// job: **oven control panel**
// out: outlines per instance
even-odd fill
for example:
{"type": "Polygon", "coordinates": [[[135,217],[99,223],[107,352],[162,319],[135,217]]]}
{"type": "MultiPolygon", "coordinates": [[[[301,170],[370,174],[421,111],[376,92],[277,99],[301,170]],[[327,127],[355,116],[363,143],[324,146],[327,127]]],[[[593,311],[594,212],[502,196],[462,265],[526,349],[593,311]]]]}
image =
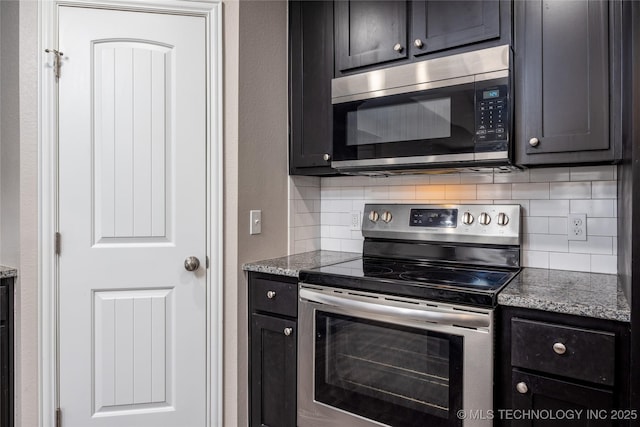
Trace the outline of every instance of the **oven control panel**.
{"type": "Polygon", "coordinates": [[[410,214],[409,227],[426,227],[449,228],[456,227],[457,223],[458,211],[457,209],[411,209],[410,214]]]}
{"type": "Polygon", "coordinates": [[[363,236],[379,238],[433,241],[516,245],[520,245],[520,220],[521,210],[520,205],[453,205],[378,204],[366,204],[362,227],[363,236]]]}

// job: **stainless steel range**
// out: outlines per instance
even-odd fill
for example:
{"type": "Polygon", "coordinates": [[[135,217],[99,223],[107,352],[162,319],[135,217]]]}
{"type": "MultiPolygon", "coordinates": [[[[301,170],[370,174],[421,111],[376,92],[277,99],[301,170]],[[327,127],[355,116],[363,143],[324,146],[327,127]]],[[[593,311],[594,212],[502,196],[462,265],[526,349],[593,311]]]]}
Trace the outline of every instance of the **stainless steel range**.
{"type": "Polygon", "coordinates": [[[518,273],[520,265],[520,205],[412,205],[370,204],[365,207],[362,230],[365,241],[361,259],[301,272],[299,288],[298,373],[298,427],[437,426],[491,426],[493,422],[480,414],[493,408],[493,319],[497,295],[518,273]]]}

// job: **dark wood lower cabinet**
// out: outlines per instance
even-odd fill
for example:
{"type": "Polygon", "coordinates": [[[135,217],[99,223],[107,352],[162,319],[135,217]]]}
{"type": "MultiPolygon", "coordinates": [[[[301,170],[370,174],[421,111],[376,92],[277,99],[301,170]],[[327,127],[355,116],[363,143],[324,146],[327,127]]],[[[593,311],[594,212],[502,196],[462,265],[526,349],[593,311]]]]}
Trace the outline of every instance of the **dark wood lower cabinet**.
{"type": "Polygon", "coordinates": [[[3,278],[0,282],[0,427],[13,427],[14,423],[14,395],[13,391],[14,385],[14,359],[13,355],[14,351],[13,304],[13,278],[3,278]]]}
{"type": "Polygon", "coordinates": [[[610,414],[613,407],[613,393],[612,389],[592,387],[567,381],[524,372],[517,369],[512,369],[512,384],[513,419],[512,426],[516,427],[535,426],[563,427],[574,426],[612,426],[610,414]]]}
{"type": "Polygon", "coordinates": [[[296,338],[293,332],[296,330],[296,322],[271,316],[252,314],[252,352],[251,356],[252,378],[251,390],[252,396],[252,426],[296,427],[296,338]],[[290,335],[286,335],[285,331],[290,331],[290,335]]]}
{"type": "Polygon", "coordinates": [[[616,426],[627,426],[635,415],[630,410],[628,377],[630,350],[630,327],[628,323],[528,309],[509,307],[499,307],[500,331],[497,336],[496,377],[496,415],[494,425],[519,427],[616,426]]]}
{"type": "Polygon", "coordinates": [[[249,339],[250,423],[250,427],[295,427],[297,415],[297,324],[295,316],[297,312],[297,288],[295,279],[257,273],[249,273],[249,304],[250,312],[249,327],[250,331],[249,339]]]}

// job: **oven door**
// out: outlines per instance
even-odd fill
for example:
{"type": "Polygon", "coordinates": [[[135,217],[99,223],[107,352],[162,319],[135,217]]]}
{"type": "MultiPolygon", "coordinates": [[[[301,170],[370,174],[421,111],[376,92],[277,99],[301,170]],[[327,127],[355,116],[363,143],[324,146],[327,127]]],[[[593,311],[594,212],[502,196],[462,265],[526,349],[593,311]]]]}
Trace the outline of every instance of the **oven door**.
{"type": "Polygon", "coordinates": [[[322,287],[301,285],[299,303],[298,360],[298,427],[434,426],[490,426],[492,421],[464,421],[460,411],[492,409],[492,312],[485,309],[465,311],[446,304],[429,304],[409,299],[322,287]]]}

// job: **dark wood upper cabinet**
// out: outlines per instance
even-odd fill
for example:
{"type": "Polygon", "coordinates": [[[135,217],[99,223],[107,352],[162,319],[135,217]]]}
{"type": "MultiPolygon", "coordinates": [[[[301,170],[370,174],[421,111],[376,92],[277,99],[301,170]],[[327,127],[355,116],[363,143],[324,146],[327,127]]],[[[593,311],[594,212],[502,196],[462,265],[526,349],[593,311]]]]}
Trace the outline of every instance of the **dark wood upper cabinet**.
{"type": "MultiPolygon", "coordinates": [[[[501,5],[499,0],[467,1],[448,1],[415,1],[411,3],[412,29],[412,36],[410,42],[411,53],[415,56],[419,56],[430,53],[494,39],[500,38],[501,32],[500,24],[501,18],[500,12],[501,5]]],[[[508,9],[508,4],[503,6],[508,9]]]]}
{"type": "Polygon", "coordinates": [[[516,148],[517,162],[524,165],[588,163],[614,161],[619,157],[613,123],[619,113],[611,102],[619,93],[616,59],[617,41],[611,24],[619,11],[619,2],[569,0],[533,0],[514,3],[515,21],[515,67],[514,74],[516,91],[515,110],[516,148]]]}
{"type": "Polygon", "coordinates": [[[408,3],[404,1],[371,1],[350,0],[335,2],[335,23],[336,73],[352,70],[362,67],[406,59],[408,55],[407,43],[408,39],[408,3]]]}
{"type": "Polygon", "coordinates": [[[330,167],[332,151],[332,123],[331,80],[334,74],[334,38],[333,17],[334,5],[332,1],[291,1],[289,5],[289,74],[290,170],[291,175],[317,175],[336,174],[330,167]]]}
{"type": "Polygon", "coordinates": [[[463,0],[373,1],[344,0],[335,2],[335,24],[336,76],[392,65],[424,60],[427,54],[439,56],[503,44],[509,44],[511,40],[511,2],[507,0],[463,0]]]}

